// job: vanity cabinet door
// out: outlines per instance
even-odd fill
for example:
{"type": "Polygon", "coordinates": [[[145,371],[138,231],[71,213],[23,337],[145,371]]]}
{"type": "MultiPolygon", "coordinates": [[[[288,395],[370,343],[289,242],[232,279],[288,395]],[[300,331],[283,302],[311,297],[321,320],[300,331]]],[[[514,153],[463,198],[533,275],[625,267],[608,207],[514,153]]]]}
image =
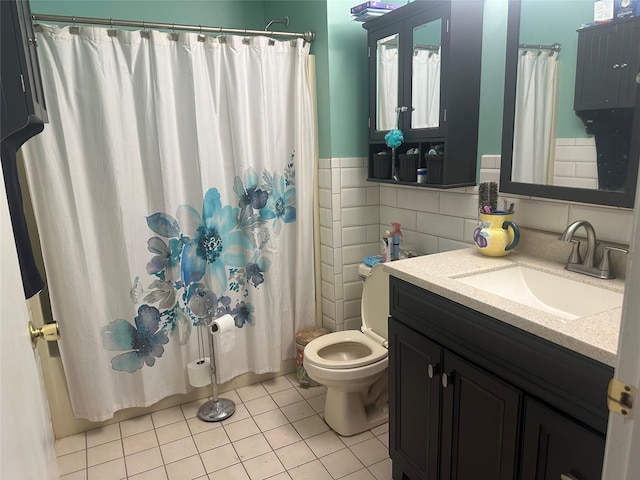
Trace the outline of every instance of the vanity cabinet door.
{"type": "Polygon", "coordinates": [[[476,479],[511,480],[516,477],[520,409],[522,392],[489,373],[445,350],[443,374],[442,442],[441,479],[472,480],[476,479]]]}
{"type": "Polygon", "coordinates": [[[580,480],[600,480],[602,471],[605,442],[605,437],[532,399],[527,398],[525,409],[524,434],[522,459],[521,480],[571,479],[580,480]]]}
{"type": "Polygon", "coordinates": [[[576,111],[612,108],[634,108],[637,88],[635,77],[640,68],[640,18],[633,18],[629,20],[585,28],[579,31],[576,71],[576,83],[574,107],[576,111]]]}
{"type": "Polygon", "coordinates": [[[389,451],[394,463],[393,479],[401,480],[405,475],[412,480],[438,480],[439,438],[440,391],[441,380],[440,373],[442,350],[439,346],[407,327],[390,318],[389,325],[389,350],[390,418],[389,451]]]}

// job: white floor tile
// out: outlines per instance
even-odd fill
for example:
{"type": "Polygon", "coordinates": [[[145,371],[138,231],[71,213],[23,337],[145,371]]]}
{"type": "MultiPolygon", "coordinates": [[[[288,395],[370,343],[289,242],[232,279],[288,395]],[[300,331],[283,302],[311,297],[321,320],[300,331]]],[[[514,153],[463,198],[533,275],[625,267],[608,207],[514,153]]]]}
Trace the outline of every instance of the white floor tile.
{"type": "Polygon", "coordinates": [[[168,479],[166,471],[164,466],[162,466],[139,474],[128,477],[128,480],[166,480],[168,479]]]}
{"type": "Polygon", "coordinates": [[[134,435],[143,432],[151,430],[154,428],[153,423],[151,419],[151,415],[147,414],[142,416],[120,422],[120,425],[122,436],[123,437],[134,435]]]}
{"type": "Polygon", "coordinates": [[[291,424],[287,424],[280,427],[264,432],[265,437],[274,450],[301,440],[301,438],[295,429],[291,424]]]}
{"type": "Polygon", "coordinates": [[[89,467],[87,473],[87,480],[119,480],[126,479],[127,477],[125,466],[124,458],[119,458],[114,460],[94,466],[89,467]]]}
{"type": "Polygon", "coordinates": [[[106,443],[93,447],[87,449],[87,466],[90,467],[113,460],[124,457],[122,443],[120,439],[106,443]]]}
{"type": "Polygon", "coordinates": [[[372,438],[372,439],[362,442],[350,447],[351,450],[362,463],[367,467],[383,460],[388,457],[388,450],[386,446],[376,438],[372,438]]]}
{"type": "Polygon", "coordinates": [[[69,436],[55,441],[55,448],[56,456],[60,456],[86,449],[86,436],[84,432],[78,434],[69,436]]]}
{"type": "Polygon", "coordinates": [[[85,469],[65,475],[61,476],[59,480],[87,480],[87,471],[88,470],[85,469]]]}
{"type": "Polygon", "coordinates": [[[320,461],[316,460],[287,471],[292,479],[293,480],[333,480],[332,476],[328,472],[320,461]]]}
{"type": "Polygon", "coordinates": [[[289,421],[292,422],[311,416],[316,415],[316,413],[310,405],[305,401],[301,401],[293,404],[282,407],[281,409],[289,421]]]}
{"type": "Polygon", "coordinates": [[[359,470],[343,477],[342,476],[341,480],[376,480],[372,473],[368,470],[366,468],[359,470]]]}
{"type": "Polygon", "coordinates": [[[390,459],[391,458],[387,458],[382,461],[368,467],[369,471],[375,476],[376,480],[392,480],[392,463],[390,459]]]}
{"type": "Polygon", "coordinates": [[[58,457],[57,460],[60,475],[64,475],[78,471],[86,468],[87,464],[87,455],[85,450],[81,450],[83,451],[76,452],[58,457]]]}
{"type": "Polygon", "coordinates": [[[171,463],[197,454],[198,452],[194,441],[192,437],[189,437],[171,442],[160,446],[161,451],[164,463],[171,463]]]}
{"type": "Polygon", "coordinates": [[[252,416],[258,415],[278,408],[278,406],[269,395],[262,397],[247,401],[244,404],[247,409],[252,416]]]}
{"type": "Polygon", "coordinates": [[[216,429],[213,429],[197,434],[193,436],[197,448],[200,453],[230,443],[228,436],[223,428],[216,429]]]}
{"type": "Polygon", "coordinates": [[[182,410],[180,407],[177,406],[151,413],[153,424],[156,429],[163,426],[180,421],[185,420],[182,410]]]}
{"type": "Polygon", "coordinates": [[[257,434],[232,443],[241,461],[245,461],[249,459],[269,452],[272,450],[269,444],[263,434],[257,434]]]}
{"type": "Polygon", "coordinates": [[[239,463],[240,461],[232,445],[228,444],[223,446],[212,449],[200,454],[202,460],[207,474],[230,466],[239,463]]]}
{"type": "Polygon", "coordinates": [[[230,467],[209,474],[209,480],[250,480],[248,475],[243,465],[241,464],[237,464],[230,467]]]}
{"type": "Polygon", "coordinates": [[[264,432],[289,423],[288,419],[285,416],[279,409],[274,410],[254,416],[253,418],[256,423],[261,431],[264,432]]]}
{"type": "Polygon", "coordinates": [[[161,427],[155,429],[159,444],[161,445],[175,441],[192,435],[187,424],[186,419],[181,421],[177,422],[161,427]]]}
{"type": "Polygon", "coordinates": [[[321,462],[333,478],[339,478],[359,470],[363,468],[363,465],[349,449],[345,449],[331,454],[321,458],[321,462]]]}
{"type": "Polygon", "coordinates": [[[93,447],[102,444],[117,440],[121,438],[120,434],[119,423],[110,425],[91,430],[86,432],[87,447],[93,447]]]}
{"type": "Polygon", "coordinates": [[[163,461],[159,447],[155,447],[132,455],[125,456],[126,469],[128,475],[135,475],[158,467],[163,465],[163,461]]]}
{"type": "Polygon", "coordinates": [[[328,426],[321,417],[317,415],[312,416],[293,422],[293,425],[303,439],[309,438],[329,430],[328,426]]]}
{"type": "Polygon", "coordinates": [[[243,464],[251,480],[262,480],[284,471],[285,469],[274,452],[267,453],[243,462],[243,464]]]}
{"type": "Polygon", "coordinates": [[[154,430],[144,432],[123,438],[122,443],[123,443],[124,455],[130,455],[158,446],[158,441],[154,430]]]}
{"type": "Polygon", "coordinates": [[[328,428],[322,417],[326,395],[325,387],[299,388],[296,376],[292,374],[224,393],[222,398],[231,398],[236,404],[236,414],[222,422],[205,422],[196,417],[197,409],[207,398],[57,440],[55,444],[61,480],[119,479],[142,480],[326,480],[391,480],[391,462],[388,456],[388,423],[351,437],[341,437],[328,428]]]}
{"type": "Polygon", "coordinates": [[[267,392],[271,394],[277,392],[293,387],[291,383],[286,376],[280,376],[275,378],[262,382],[263,387],[265,388],[267,392]]]}
{"type": "Polygon", "coordinates": [[[283,407],[304,400],[304,397],[302,397],[296,388],[289,388],[284,390],[276,392],[270,395],[279,407],[283,407]]]}
{"type": "Polygon", "coordinates": [[[236,389],[236,392],[243,402],[246,402],[269,394],[267,391],[262,385],[258,383],[236,389]]]}
{"type": "Polygon", "coordinates": [[[344,444],[333,431],[328,431],[326,432],[306,439],[306,442],[317,457],[319,458],[346,448],[344,444]]]}
{"type": "Polygon", "coordinates": [[[314,454],[303,440],[285,447],[279,449],[275,451],[276,454],[285,468],[288,470],[309,462],[315,460],[316,458],[314,454]]]}
{"type": "Polygon", "coordinates": [[[206,474],[204,466],[199,455],[194,455],[172,463],[165,465],[168,480],[190,480],[198,478],[206,474]]]}
{"type": "Polygon", "coordinates": [[[256,424],[252,418],[248,418],[237,422],[223,426],[230,440],[234,442],[243,438],[259,433],[260,431],[256,424]]]}

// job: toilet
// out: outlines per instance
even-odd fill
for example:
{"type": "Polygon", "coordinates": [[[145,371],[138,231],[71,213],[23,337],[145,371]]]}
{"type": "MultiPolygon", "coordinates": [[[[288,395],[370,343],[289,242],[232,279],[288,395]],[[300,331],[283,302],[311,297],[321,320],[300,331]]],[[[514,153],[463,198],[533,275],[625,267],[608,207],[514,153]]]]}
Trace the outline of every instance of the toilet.
{"type": "Polygon", "coordinates": [[[382,264],[377,264],[366,273],[369,268],[364,265],[360,265],[361,276],[365,276],[361,305],[362,330],[348,330],[326,334],[309,342],[304,349],[304,367],[309,377],[326,387],[327,391],[324,413],[325,422],[337,433],[344,436],[355,435],[388,421],[388,379],[387,375],[388,359],[388,275],[384,270],[382,264]]]}

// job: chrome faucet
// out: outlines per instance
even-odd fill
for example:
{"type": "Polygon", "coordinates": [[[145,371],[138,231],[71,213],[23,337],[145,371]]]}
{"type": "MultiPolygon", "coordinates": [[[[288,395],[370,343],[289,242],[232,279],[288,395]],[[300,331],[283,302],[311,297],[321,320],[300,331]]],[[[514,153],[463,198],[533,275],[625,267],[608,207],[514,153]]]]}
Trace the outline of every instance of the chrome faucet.
{"type": "Polygon", "coordinates": [[[560,235],[559,240],[570,242],[573,244],[571,253],[565,267],[568,270],[604,279],[610,279],[615,278],[611,267],[610,254],[612,250],[628,253],[627,249],[611,246],[604,247],[603,254],[598,266],[596,268],[596,254],[598,243],[594,227],[587,221],[581,219],[570,224],[560,235]],[[580,241],[573,238],[576,232],[580,227],[584,227],[587,235],[587,249],[583,260],[580,253],[580,241]]]}

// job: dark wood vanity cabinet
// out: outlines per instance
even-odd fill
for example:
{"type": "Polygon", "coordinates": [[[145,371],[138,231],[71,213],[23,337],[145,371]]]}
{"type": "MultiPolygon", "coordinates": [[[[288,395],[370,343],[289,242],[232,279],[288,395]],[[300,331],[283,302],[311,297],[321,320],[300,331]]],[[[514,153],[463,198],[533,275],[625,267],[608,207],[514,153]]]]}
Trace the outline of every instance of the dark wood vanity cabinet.
{"type": "Polygon", "coordinates": [[[0,4],[1,12],[1,52],[2,62],[0,78],[2,111],[1,118],[1,138],[4,139],[30,124],[47,122],[47,118],[37,54],[36,41],[28,2],[20,0],[1,0],[0,4]]]}
{"type": "Polygon", "coordinates": [[[576,83],[574,107],[576,111],[615,108],[635,108],[637,88],[636,75],[640,73],[640,17],[632,17],[625,20],[583,28],[578,31],[578,45],[576,69],[576,83]]]}
{"type": "Polygon", "coordinates": [[[368,33],[369,77],[369,169],[368,180],[386,183],[396,183],[443,188],[476,184],[476,170],[482,45],[483,0],[469,0],[462,2],[447,0],[425,0],[411,3],[363,24],[368,33]],[[385,143],[385,135],[397,125],[404,135],[404,141],[396,150],[396,165],[400,180],[393,180],[391,169],[380,175],[374,167],[374,158],[382,152],[388,152],[390,162],[391,150],[385,143]],[[417,183],[415,176],[417,168],[427,168],[427,184],[417,183]],[[416,160],[405,159],[406,151],[417,149],[416,160]],[[403,173],[403,161],[411,162],[407,173],[403,173]],[[429,156],[430,151],[438,152],[429,156]]]}
{"type": "Polygon", "coordinates": [[[614,375],[611,368],[391,276],[390,281],[389,358],[390,378],[390,450],[394,480],[467,479],[598,479],[601,475],[607,421],[606,392],[609,379],[614,375]]]}

